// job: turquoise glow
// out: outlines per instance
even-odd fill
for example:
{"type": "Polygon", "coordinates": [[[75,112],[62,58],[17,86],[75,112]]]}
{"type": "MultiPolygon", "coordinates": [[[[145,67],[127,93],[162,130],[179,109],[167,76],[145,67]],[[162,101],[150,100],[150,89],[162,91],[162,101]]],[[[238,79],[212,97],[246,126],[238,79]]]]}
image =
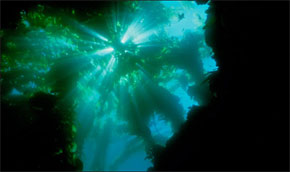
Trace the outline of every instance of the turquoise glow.
{"type": "Polygon", "coordinates": [[[162,1],[162,4],[171,9],[174,9],[174,13],[175,14],[170,17],[170,21],[171,21],[169,25],[165,26],[165,30],[166,30],[168,35],[171,36],[177,37],[181,39],[185,31],[190,30],[188,31],[199,32],[203,32],[202,28],[204,25],[207,15],[205,12],[208,8],[210,6],[206,4],[204,5],[197,5],[196,2],[192,1],[188,2],[182,1],[162,1]],[[178,15],[181,15],[179,14],[184,14],[184,18],[179,21],[178,15]]]}
{"type": "Polygon", "coordinates": [[[154,114],[151,119],[149,125],[151,133],[153,137],[156,142],[157,143],[164,146],[166,142],[173,134],[173,133],[170,122],[169,122],[164,119],[160,118],[160,115],[155,113],[154,114]]]}
{"type": "Polygon", "coordinates": [[[203,28],[207,15],[208,4],[199,5],[191,1],[130,1],[122,3],[115,3],[103,12],[97,11],[89,15],[85,11],[80,21],[77,11],[73,10],[68,13],[61,11],[61,15],[55,14],[47,14],[44,6],[40,6],[36,9],[22,14],[21,27],[7,38],[3,45],[9,50],[2,53],[1,73],[5,74],[3,81],[9,87],[8,94],[4,93],[4,97],[29,96],[38,91],[60,96],[63,101],[72,104],[76,119],[75,125],[72,129],[76,134],[75,143],[71,151],[76,152],[84,164],[84,171],[145,171],[152,165],[151,160],[146,158],[146,150],[156,144],[165,146],[167,141],[178,131],[180,126],[186,121],[189,109],[194,105],[199,106],[206,97],[199,97],[190,91],[196,86],[208,88],[201,84],[210,73],[218,70],[211,48],[205,44],[204,32],[203,28]],[[7,77],[12,74],[13,78],[7,77]]]}
{"type": "Polygon", "coordinates": [[[15,88],[13,88],[11,92],[11,95],[14,96],[18,96],[23,95],[23,93],[19,91],[15,88]]]}
{"type": "Polygon", "coordinates": [[[210,72],[217,71],[218,69],[217,64],[216,66],[216,61],[211,57],[207,57],[202,59],[204,71],[206,72],[210,72]]]}

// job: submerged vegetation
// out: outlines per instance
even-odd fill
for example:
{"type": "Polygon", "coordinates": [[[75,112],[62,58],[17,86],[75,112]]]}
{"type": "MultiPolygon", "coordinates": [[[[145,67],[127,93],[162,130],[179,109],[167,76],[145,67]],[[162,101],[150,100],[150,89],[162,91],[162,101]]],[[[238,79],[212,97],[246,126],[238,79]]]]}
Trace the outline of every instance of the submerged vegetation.
{"type": "MultiPolygon", "coordinates": [[[[217,70],[211,49],[206,45],[203,31],[208,5],[198,5],[194,2],[149,2],[129,1],[104,3],[106,8],[84,11],[71,8],[59,8],[40,4],[28,10],[20,12],[21,18],[15,30],[4,30],[2,39],[1,70],[1,102],[7,119],[12,112],[24,122],[19,126],[29,129],[25,130],[17,129],[12,131],[23,133],[22,138],[9,138],[16,142],[26,142],[23,140],[39,140],[31,144],[27,144],[28,150],[17,150],[24,155],[18,158],[24,158],[29,152],[37,147],[40,151],[33,151],[35,159],[30,164],[25,164],[23,168],[33,169],[36,161],[37,169],[44,169],[54,160],[58,166],[50,167],[55,169],[88,170],[146,170],[150,165],[150,151],[165,145],[167,140],[175,133],[187,118],[187,113],[192,106],[205,105],[211,96],[206,78],[217,70]],[[136,160],[140,166],[133,166],[136,160]],[[46,157],[42,158],[45,153],[50,159],[46,157]],[[24,134],[30,132],[30,137],[24,134]]],[[[15,120],[11,118],[9,122],[15,120]]]]}

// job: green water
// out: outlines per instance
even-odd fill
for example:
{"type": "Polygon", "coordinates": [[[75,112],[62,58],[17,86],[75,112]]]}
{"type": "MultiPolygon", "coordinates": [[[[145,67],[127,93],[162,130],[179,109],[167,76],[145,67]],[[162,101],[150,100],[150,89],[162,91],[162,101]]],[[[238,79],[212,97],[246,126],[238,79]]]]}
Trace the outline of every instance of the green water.
{"type": "Polygon", "coordinates": [[[70,147],[83,161],[85,170],[145,170],[152,165],[150,159],[145,159],[147,150],[155,144],[165,146],[166,142],[179,128],[186,121],[188,109],[193,105],[197,106],[205,104],[210,94],[207,83],[203,82],[210,74],[218,69],[215,62],[211,48],[206,45],[203,27],[207,16],[205,12],[209,5],[198,5],[194,2],[188,1],[141,2],[129,1],[128,2],[112,3],[107,9],[85,12],[67,8],[65,9],[40,5],[20,13],[21,17],[16,30],[5,30],[2,39],[1,74],[2,100],[10,101],[20,96],[29,98],[35,93],[39,91],[55,95],[73,106],[76,119],[72,129],[76,134],[75,143],[70,147]]]}

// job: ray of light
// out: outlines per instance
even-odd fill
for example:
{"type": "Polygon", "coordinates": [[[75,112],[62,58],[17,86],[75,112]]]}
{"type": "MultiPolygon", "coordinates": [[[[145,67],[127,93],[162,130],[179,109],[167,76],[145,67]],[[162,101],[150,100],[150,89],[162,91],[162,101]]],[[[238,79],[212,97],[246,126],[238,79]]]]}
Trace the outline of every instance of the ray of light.
{"type": "Polygon", "coordinates": [[[109,47],[101,50],[99,50],[93,54],[95,54],[101,56],[103,56],[108,54],[114,51],[114,48],[113,47],[109,47]]]}
{"type": "Polygon", "coordinates": [[[103,70],[102,76],[105,76],[108,72],[112,72],[112,69],[115,63],[116,59],[114,56],[113,54],[109,61],[107,66],[104,71],[103,70]]]}
{"type": "Polygon", "coordinates": [[[149,30],[147,31],[139,34],[133,39],[133,43],[137,44],[144,43],[149,41],[149,37],[154,34],[155,34],[155,30],[149,30]]]}
{"type": "MultiPolygon", "coordinates": [[[[145,18],[146,18],[144,14],[140,14],[136,16],[128,27],[125,33],[122,37],[121,41],[123,44],[127,42],[127,41],[132,39],[132,40],[140,35],[145,32],[146,34],[146,28],[148,28],[148,24],[147,27],[144,22],[145,18]]],[[[147,33],[147,34],[151,32],[151,31],[147,33]]]]}
{"type": "MultiPolygon", "coordinates": [[[[12,51],[10,58],[5,57],[3,64],[7,66],[0,71],[22,73],[12,80],[16,80],[9,89],[8,94],[23,96],[27,91],[21,87],[29,87],[30,91],[55,89],[55,85],[50,89],[51,82],[56,83],[72,76],[78,78],[74,81],[70,80],[63,82],[65,86],[70,81],[70,87],[65,87],[61,92],[66,102],[73,101],[76,106],[77,120],[85,129],[89,123],[94,126],[88,129],[85,138],[91,137],[94,139],[86,149],[86,156],[90,157],[93,154],[97,156],[98,143],[103,144],[99,134],[105,131],[104,127],[111,119],[113,127],[124,127],[123,133],[133,136],[124,128],[129,126],[148,125],[155,143],[163,145],[173,134],[172,120],[165,119],[170,113],[163,108],[155,99],[167,102],[166,97],[151,92],[163,90],[170,96],[178,97],[179,101],[172,100],[176,105],[184,109],[184,113],[179,114],[185,118],[189,106],[199,104],[185,92],[194,81],[187,78],[187,74],[165,66],[168,61],[166,54],[157,47],[165,47],[168,51],[172,47],[169,40],[170,47],[166,41],[173,37],[178,47],[180,42],[177,38],[184,39],[184,31],[188,29],[191,33],[201,32],[206,16],[204,8],[200,9],[195,6],[195,2],[160,2],[173,13],[168,16],[171,25],[166,25],[154,22],[157,17],[147,13],[142,9],[142,5],[135,9],[135,12],[129,13],[126,9],[120,8],[118,2],[110,15],[95,13],[99,16],[92,16],[82,24],[75,19],[67,20],[64,25],[57,23],[47,24],[46,28],[40,29],[34,26],[32,20],[28,20],[30,27],[24,22],[28,31],[25,37],[16,35],[12,42],[7,45],[12,51]],[[96,30],[98,24],[91,22],[97,20],[103,17],[100,21],[107,21],[108,31],[96,30]],[[58,72],[49,81],[42,77],[57,68],[58,72]],[[178,22],[178,14],[184,13],[185,18],[178,22]],[[122,118],[129,114],[138,124],[132,123],[134,120],[122,118]],[[149,106],[145,110],[141,108],[142,99],[146,100],[143,106],[149,106]],[[162,64],[159,70],[153,64],[162,64]],[[121,74],[116,69],[126,72],[121,74]],[[163,36],[162,31],[168,31],[163,36]],[[126,64],[119,68],[121,63],[126,64]],[[28,81],[22,81],[24,77],[28,81]],[[32,74],[28,75],[25,70],[32,74]],[[184,77],[182,81],[180,76],[184,77]]],[[[209,48],[200,48],[199,51],[205,73],[217,70],[215,62],[212,58],[209,48]]],[[[101,164],[107,169],[106,165],[114,163],[113,159],[117,157],[114,151],[109,153],[104,148],[102,153],[111,156],[107,158],[108,164],[101,164]]],[[[118,136],[114,141],[128,143],[129,141],[120,136],[123,134],[119,130],[111,132],[118,136]]],[[[128,170],[128,166],[124,165],[128,161],[128,157],[122,160],[116,170],[128,170]]],[[[130,162],[142,163],[145,156],[138,155],[138,158],[129,158],[130,162]]],[[[85,170],[93,170],[88,165],[95,163],[83,159],[85,170]]],[[[147,139],[151,137],[139,131],[141,135],[137,140],[147,139]]],[[[117,146],[113,149],[126,149],[126,146],[121,147],[117,146]]],[[[149,167],[148,164],[142,167],[142,171],[149,167]]],[[[158,15],[160,9],[154,9],[158,15]]],[[[57,85],[62,89],[62,83],[57,85]]],[[[201,47],[207,47],[204,43],[201,47]]],[[[174,67],[179,65],[173,63],[174,67]]],[[[147,7],[151,8],[150,3],[147,7]]]]}
{"type": "Polygon", "coordinates": [[[108,39],[94,30],[89,28],[86,26],[77,22],[74,20],[71,22],[78,28],[84,32],[85,32],[103,41],[107,42],[108,40],[108,39]]]}

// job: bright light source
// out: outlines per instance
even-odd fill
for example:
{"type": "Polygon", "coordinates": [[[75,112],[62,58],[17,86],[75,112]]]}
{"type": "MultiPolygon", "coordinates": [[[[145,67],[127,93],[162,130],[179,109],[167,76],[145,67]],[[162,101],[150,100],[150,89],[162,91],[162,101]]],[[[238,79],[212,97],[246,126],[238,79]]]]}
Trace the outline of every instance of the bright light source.
{"type": "Polygon", "coordinates": [[[103,56],[110,53],[114,51],[114,48],[110,47],[105,49],[99,50],[94,54],[101,56],[103,56]]]}
{"type": "Polygon", "coordinates": [[[142,25],[141,25],[136,21],[134,22],[131,24],[130,24],[123,37],[121,41],[123,43],[125,43],[127,40],[133,38],[138,36],[136,35],[139,35],[141,30],[143,30],[142,27],[142,25]]]}

